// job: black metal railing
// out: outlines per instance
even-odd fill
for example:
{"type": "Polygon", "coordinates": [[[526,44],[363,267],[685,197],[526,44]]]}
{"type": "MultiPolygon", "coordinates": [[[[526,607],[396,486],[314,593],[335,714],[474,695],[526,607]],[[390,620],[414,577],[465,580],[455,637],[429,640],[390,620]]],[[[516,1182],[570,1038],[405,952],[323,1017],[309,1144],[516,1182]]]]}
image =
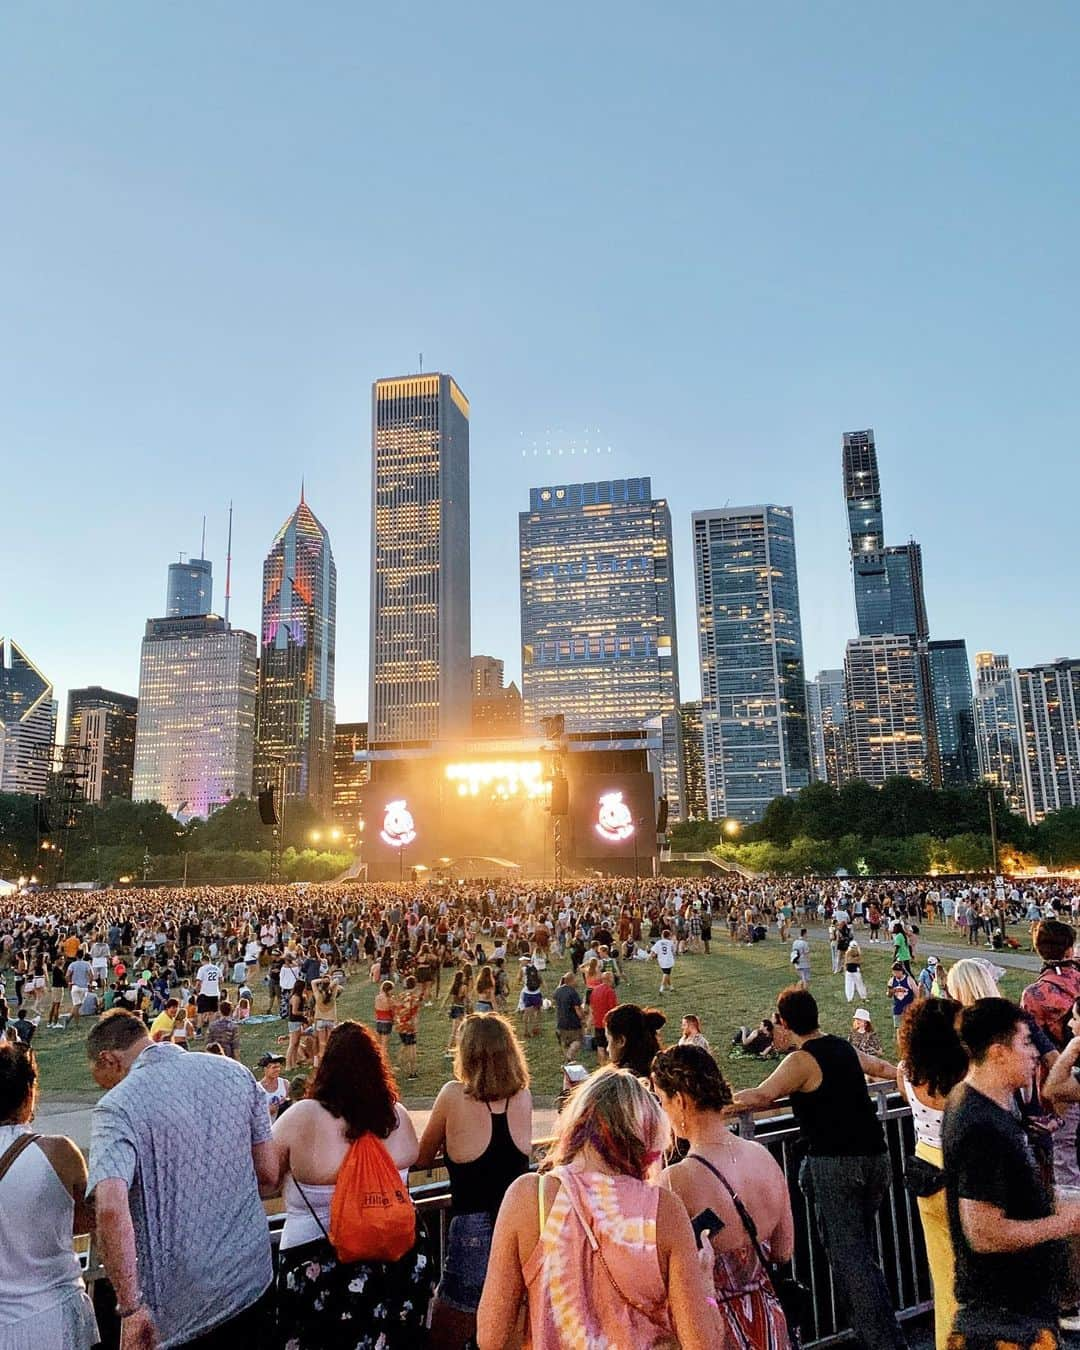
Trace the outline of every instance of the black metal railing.
{"type": "MultiPolygon", "coordinates": [[[[904,1160],[914,1146],[910,1108],[889,1084],[872,1087],[885,1131],[892,1172],[892,1186],[877,1216],[877,1254],[900,1319],[922,1315],[932,1308],[931,1287],[921,1226],[915,1205],[903,1182],[904,1160]]],[[[804,1347],[827,1347],[841,1343],[851,1336],[851,1328],[838,1306],[829,1262],[816,1228],[809,1205],[798,1186],[798,1128],[792,1115],[781,1107],[778,1114],[740,1117],[737,1126],[740,1134],[764,1144],[778,1161],[788,1181],[795,1225],[794,1275],[811,1290],[812,1325],[804,1329],[804,1347]]],[[[423,1180],[417,1174],[410,1188],[419,1214],[436,1248],[441,1269],[445,1254],[450,1215],[449,1181],[423,1180]]],[[[80,1254],[88,1284],[105,1277],[90,1246],[82,1242],[80,1254]]],[[[274,1214],[268,1220],[275,1252],[284,1222],[284,1214],[274,1214]]],[[[533,1149],[542,1152],[545,1141],[537,1141],[533,1149]]]]}

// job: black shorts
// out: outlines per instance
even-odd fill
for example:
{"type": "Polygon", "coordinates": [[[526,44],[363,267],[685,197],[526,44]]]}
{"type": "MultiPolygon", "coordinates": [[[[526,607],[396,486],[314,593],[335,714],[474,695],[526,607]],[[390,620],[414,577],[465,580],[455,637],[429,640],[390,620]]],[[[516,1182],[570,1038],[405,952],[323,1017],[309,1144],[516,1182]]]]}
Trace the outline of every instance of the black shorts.
{"type": "Polygon", "coordinates": [[[402,1046],[412,1046],[417,1044],[417,1034],[408,1032],[399,1032],[399,1038],[402,1046]]]}
{"type": "Polygon", "coordinates": [[[594,1041],[594,1045],[596,1049],[607,1049],[608,1045],[606,1030],[602,1028],[595,1028],[593,1033],[594,1041]]]}
{"type": "Polygon", "coordinates": [[[198,994],[196,1002],[196,1010],[198,1014],[209,1012],[216,1012],[219,1008],[219,996],[213,996],[198,994]]]}

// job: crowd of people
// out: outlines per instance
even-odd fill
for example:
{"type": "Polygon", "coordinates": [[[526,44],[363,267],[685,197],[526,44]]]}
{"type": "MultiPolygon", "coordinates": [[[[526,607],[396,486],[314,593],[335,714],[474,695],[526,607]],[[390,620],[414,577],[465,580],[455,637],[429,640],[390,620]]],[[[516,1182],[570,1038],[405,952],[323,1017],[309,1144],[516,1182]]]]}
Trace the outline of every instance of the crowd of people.
{"type": "Polygon", "coordinates": [[[0,917],[0,975],[16,996],[0,1008],[0,1350],[92,1346],[98,1332],[71,1244],[72,1233],[93,1231],[128,1347],[316,1347],[469,1346],[729,1346],[775,1350],[797,1343],[799,1290],[789,1270],[795,1236],[789,1184],[772,1152],[731,1129],[737,1115],[790,1101],[804,1154],[798,1182],[812,1209],[842,1307],[868,1347],[906,1345],[876,1253],[875,1219],[893,1178],[870,1080],[896,1083],[911,1107],[917,1142],[906,1180],[917,1197],[933,1281],[937,1345],[969,1350],[1012,1343],[1046,1350],[1075,1318],[1080,1291],[1068,1275],[1063,1239],[1080,1234],[1076,1120],[1080,1107],[1080,970],[1073,947],[1080,888],[1054,878],[1003,887],[953,883],[738,879],[430,888],[375,886],[44,893],[8,901],[0,917]],[[694,1014],[683,1016],[678,1043],[664,1047],[665,1011],[618,1000],[627,962],[653,962],[659,1003],[678,987],[678,964],[688,953],[715,954],[724,926],[731,944],[754,944],[762,927],[790,943],[793,982],[759,1026],[738,1031],[742,1050],[780,1059],[757,1088],[733,1092],[694,1014]],[[84,1015],[89,1073],[104,1094],[94,1109],[89,1164],[70,1141],[34,1134],[35,1036],[62,1036],[84,1015]],[[825,923],[852,1000],[865,997],[858,940],[893,943],[891,989],[900,1058],[885,1053],[867,1008],[857,1006],[850,1036],[825,1032],[811,988],[810,934],[825,923]],[[552,1006],[567,1077],[554,1138],[533,1171],[533,1104],[525,1049],[546,1003],[552,1006]],[[445,1012],[450,1075],[419,1135],[397,1085],[414,1072],[421,1009],[445,1012]],[[1017,1006],[999,996],[991,950],[1006,923],[1023,924],[1044,965],[1017,1006]],[[970,935],[972,911],[989,910],[988,954],[916,970],[920,926],[935,920],[970,935]],[[410,1170],[448,1169],[451,1220],[442,1260],[406,1189],[410,1170]],[[283,1053],[262,1055],[257,1078],[238,1059],[239,1028],[252,1017],[281,1019],[283,1053]],[[338,1016],[338,995],[352,976],[376,982],[375,1030],[338,1016]],[[263,1202],[274,1196],[286,1214],[275,1266],[263,1202]],[[307,1081],[292,1093],[283,1072],[304,1065],[307,1081]],[[597,1053],[593,1072],[577,1063],[585,1043],[597,1053]]]}

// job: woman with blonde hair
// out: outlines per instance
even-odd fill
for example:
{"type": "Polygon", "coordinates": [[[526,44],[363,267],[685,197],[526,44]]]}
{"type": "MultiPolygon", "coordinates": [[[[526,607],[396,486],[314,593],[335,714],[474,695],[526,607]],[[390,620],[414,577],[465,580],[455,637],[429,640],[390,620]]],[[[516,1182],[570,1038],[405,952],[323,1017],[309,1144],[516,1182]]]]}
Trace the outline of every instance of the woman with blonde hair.
{"type": "Polygon", "coordinates": [[[444,1156],[451,1187],[451,1218],[442,1277],[435,1300],[431,1328],[432,1345],[440,1347],[463,1347],[475,1338],[476,1312],[484,1285],[495,1220],[506,1191],[530,1166],[532,1140],[532,1100],[525,1056],[510,1021],[496,1013],[471,1014],[463,1019],[455,1050],[454,1079],[441,1088],[420,1143],[418,1167],[430,1169],[440,1153],[444,1156]]]}
{"type": "Polygon", "coordinates": [[[558,1133],[540,1174],[523,1174],[508,1190],[496,1222],[488,1271],[476,1321],[479,1350],[499,1350],[514,1341],[520,1304],[527,1301],[527,1345],[533,1350],[557,1350],[576,1345],[615,1345],[654,1350],[677,1343],[685,1350],[704,1350],[726,1344],[714,1296],[697,1256],[690,1219],[681,1200],[653,1183],[671,1132],[656,1099],[631,1071],[607,1067],[590,1076],[576,1089],[559,1119],[558,1133]]]}
{"type": "Polygon", "coordinates": [[[946,982],[949,996],[965,1007],[970,1006],[982,998],[1001,998],[994,967],[982,958],[965,958],[956,962],[949,971],[946,982]]]}

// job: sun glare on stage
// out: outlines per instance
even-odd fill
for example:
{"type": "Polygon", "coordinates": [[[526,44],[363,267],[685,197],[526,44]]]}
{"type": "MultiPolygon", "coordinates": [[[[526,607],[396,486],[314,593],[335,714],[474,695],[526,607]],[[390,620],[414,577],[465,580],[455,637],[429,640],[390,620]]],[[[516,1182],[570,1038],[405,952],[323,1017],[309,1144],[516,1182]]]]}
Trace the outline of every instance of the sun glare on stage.
{"type": "Polygon", "coordinates": [[[455,784],[458,795],[462,797],[477,797],[482,794],[492,799],[538,798],[546,794],[548,786],[543,777],[543,766],[540,760],[528,761],[485,761],[452,763],[445,766],[445,778],[455,784]]]}

